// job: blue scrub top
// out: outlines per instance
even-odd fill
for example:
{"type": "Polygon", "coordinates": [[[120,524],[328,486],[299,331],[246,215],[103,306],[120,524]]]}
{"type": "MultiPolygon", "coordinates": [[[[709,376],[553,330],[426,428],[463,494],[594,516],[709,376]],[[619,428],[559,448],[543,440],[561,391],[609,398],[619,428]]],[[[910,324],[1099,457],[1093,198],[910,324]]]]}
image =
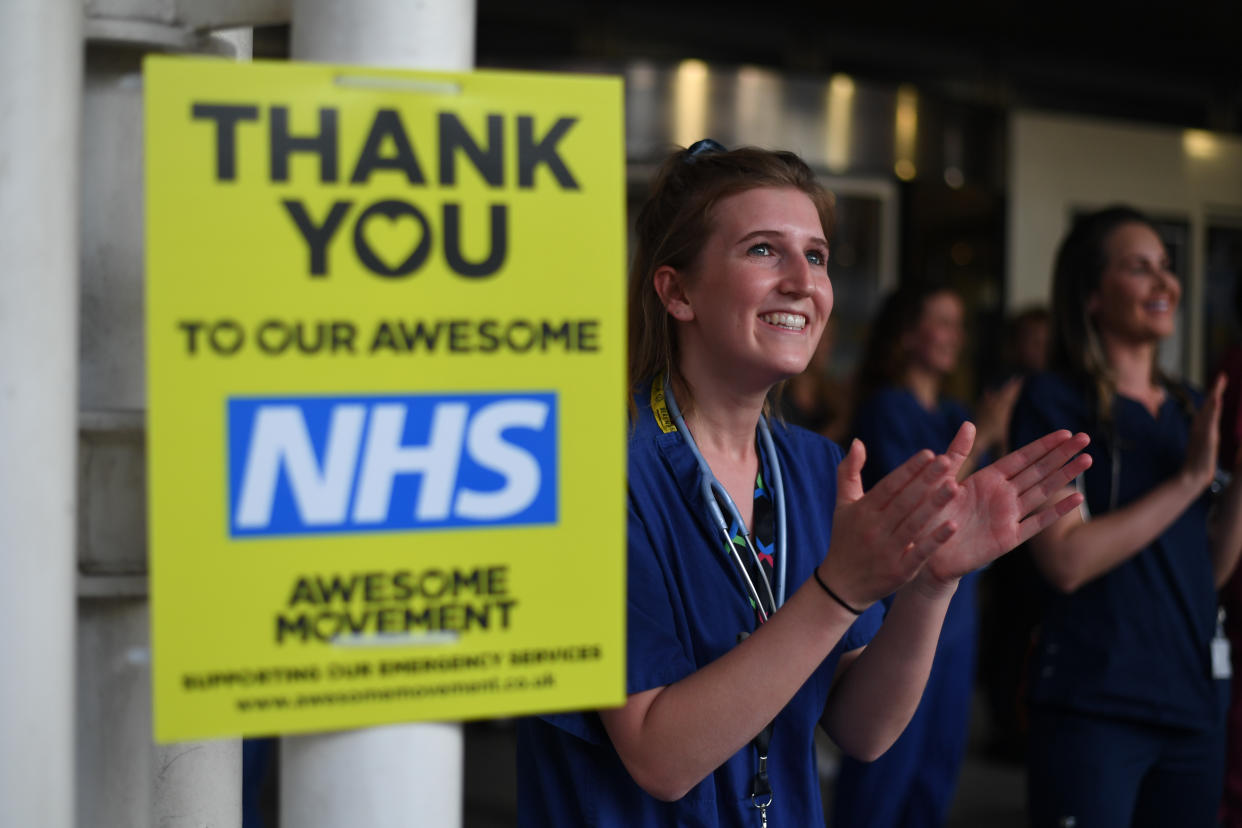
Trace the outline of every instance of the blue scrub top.
{"type": "MultiPolygon", "coordinates": [[[[628,499],[627,692],[631,694],[672,683],[700,669],[737,645],[739,633],[753,631],[757,624],[738,571],[724,551],[719,529],[712,523],[700,493],[698,465],[679,432],[663,433],[652,414],[648,387],[638,398],[639,415],[628,446],[628,499]]],[[[595,711],[525,719],[518,723],[518,812],[521,826],[756,826],[759,816],[749,797],[757,758],[751,745],[742,749],[675,803],[662,803],[640,790],[623,767],[595,711]]],[[[774,799],[767,813],[772,825],[808,826],[824,824],[812,735],[824,708],[839,655],[867,644],[883,618],[877,605],[864,613],[775,719],[768,764],[774,799]]],[[[772,436],[784,478],[788,530],[787,597],[807,580],[828,549],[836,496],[836,468],[842,456],[836,444],[799,428],[773,423],[772,436]]]]}
{"type": "MultiPolygon", "coordinates": [[[[1031,671],[1031,699],[1034,704],[1081,713],[1123,718],[1148,723],[1199,729],[1218,727],[1228,683],[1211,677],[1210,641],[1214,634],[1217,605],[1207,530],[1210,499],[1205,495],[1192,504],[1151,544],[1120,565],[1068,595],[1056,594],[1046,612],[1031,671]]],[[[1011,425],[1012,442],[1019,445],[1060,427],[1090,434],[1093,465],[1084,475],[1086,502],[1092,515],[1108,512],[1115,478],[1117,507],[1125,507],[1180,471],[1186,452],[1190,419],[1171,392],[1154,418],[1140,402],[1118,395],[1111,406],[1115,436],[1097,423],[1089,385],[1054,373],[1028,378],[1015,408],[1011,425]],[[1116,476],[1113,470],[1114,451],[1121,463],[1116,476]]],[[[1191,392],[1196,405],[1202,396],[1191,392]]]]}
{"type": "MultiPolygon", "coordinates": [[[[868,490],[886,475],[924,448],[939,454],[944,453],[961,425],[970,418],[968,411],[960,404],[950,398],[942,398],[934,410],[925,409],[912,392],[901,386],[891,386],[878,390],[861,403],[855,416],[855,436],[863,442],[866,449],[866,461],[862,474],[864,485],[868,490]]],[[[974,638],[976,629],[978,572],[971,572],[962,578],[947,612],[940,638],[941,642],[956,642],[974,638]]],[[[885,603],[891,605],[891,596],[885,603]]]]}

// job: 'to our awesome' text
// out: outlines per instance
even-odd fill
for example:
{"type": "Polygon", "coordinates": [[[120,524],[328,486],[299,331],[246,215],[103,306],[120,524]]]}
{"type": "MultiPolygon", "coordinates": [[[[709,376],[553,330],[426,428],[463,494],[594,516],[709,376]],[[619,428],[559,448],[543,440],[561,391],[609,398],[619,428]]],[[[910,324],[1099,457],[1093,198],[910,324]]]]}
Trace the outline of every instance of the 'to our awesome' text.
{"type": "Polygon", "coordinates": [[[381,319],[368,331],[359,331],[359,325],[349,319],[265,319],[249,326],[236,319],[183,319],[176,322],[187,355],[233,356],[248,348],[264,356],[331,354],[335,355],[372,354],[399,354],[594,353],[599,351],[599,320],[588,318],[573,319],[519,318],[504,319],[425,318],[381,319]]]}

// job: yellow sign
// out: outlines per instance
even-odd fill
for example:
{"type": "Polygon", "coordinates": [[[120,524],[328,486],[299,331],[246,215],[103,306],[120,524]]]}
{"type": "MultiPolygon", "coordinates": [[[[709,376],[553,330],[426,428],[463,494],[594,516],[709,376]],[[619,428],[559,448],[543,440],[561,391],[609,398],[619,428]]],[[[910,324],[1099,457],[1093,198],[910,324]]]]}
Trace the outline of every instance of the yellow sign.
{"type": "Polygon", "coordinates": [[[325,730],[412,720],[445,720],[616,705],[624,699],[624,223],[622,91],[619,79],[488,72],[449,74],[283,63],[240,63],[157,57],[145,64],[149,491],[155,727],[158,741],[325,730]]]}

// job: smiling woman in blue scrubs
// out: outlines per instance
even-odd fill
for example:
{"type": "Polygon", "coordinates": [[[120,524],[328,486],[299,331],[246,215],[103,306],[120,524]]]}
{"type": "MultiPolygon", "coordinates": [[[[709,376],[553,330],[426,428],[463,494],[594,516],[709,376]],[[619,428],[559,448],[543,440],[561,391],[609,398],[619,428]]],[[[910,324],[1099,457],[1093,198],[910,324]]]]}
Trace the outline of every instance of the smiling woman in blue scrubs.
{"type": "Polygon", "coordinates": [[[1242,548],[1242,486],[1232,484],[1213,501],[1207,491],[1215,475],[1222,379],[1203,397],[1159,371],[1157,343],[1172,335],[1181,291],[1160,238],[1145,215],[1120,206],[1088,215],[1077,221],[1058,252],[1053,282],[1053,372],[1028,379],[1015,409],[1011,431],[1015,441],[1054,427],[1089,431],[1094,464],[1078,481],[1087,501],[1030,542],[1037,565],[1059,593],[1045,614],[1030,669],[1031,727],[1029,803],[1033,826],[1214,826],[1222,785],[1228,652],[1218,631],[1216,590],[1232,572],[1242,548]]]}
{"type": "Polygon", "coordinates": [[[1039,506],[1085,467],[1085,435],[1051,434],[959,484],[954,477],[971,448],[973,429],[966,425],[943,455],[920,452],[863,496],[860,476],[865,448],[856,441],[845,455],[828,440],[768,419],[773,387],[806,368],[833,305],[827,266],[831,199],[796,155],[699,143],[667,160],[638,219],[630,289],[631,426],[628,477],[627,703],[618,709],[528,719],[519,724],[519,824],[531,826],[811,826],[824,824],[811,737],[818,723],[850,754],[873,758],[888,747],[908,721],[923,688],[946,607],[961,577],[1012,547],[1078,503],[1076,494],[1039,510],[1039,506]],[[897,596],[883,624],[875,601],[895,591],[897,596]]]}

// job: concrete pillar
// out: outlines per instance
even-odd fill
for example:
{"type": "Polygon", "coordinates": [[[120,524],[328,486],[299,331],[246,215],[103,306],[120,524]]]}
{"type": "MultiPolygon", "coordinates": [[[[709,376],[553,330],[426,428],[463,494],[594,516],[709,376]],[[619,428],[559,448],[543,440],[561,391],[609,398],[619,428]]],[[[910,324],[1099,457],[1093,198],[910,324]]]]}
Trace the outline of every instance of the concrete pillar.
{"type": "MultiPolygon", "coordinates": [[[[343,824],[366,825],[370,828],[404,828],[411,825],[458,827],[462,822],[463,738],[461,724],[413,724],[281,740],[280,814],[285,828],[332,828],[343,824]]],[[[475,8],[473,0],[427,0],[413,4],[404,0],[359,0],[346,4],[328,0],[294,0],[290,52],[295,60],[463,71],[473,67],[475,8]]]]}
{"type": "Polygon", "coordinates": [[[347,824],[372,828],[410,828],[414,826],[449,828],[462,825],[462,735],[460,723],[401,725],[321,735],[286,737],[281,741],[280,819],[284,828],[336,828],[347,824]]]}
{"type": "MultiPolygon", "coordinates": [[[[234,739],[205,742],[186,742],[160,746],[156,751],[153,825],[159,828],[202,828],[206,826],[241,826],[242,795],[240,782],[242,770],[241,741],[234,739]]],[[[357,824],[346,821],[342,825],[357,824]]]]}
{"type": "Polygon", "coordinates": [[[82,99],[81,204],[81,335],[78,434],[78,559],[77,752],[77,824],[110,828],[239,828],[241,821],[241,748],[238,739],[159,746],[153,745],[147,587],[144,320],[143,110],[141,60],[152,50],[249,56],[249,29],[237,30],[218,36],[185,21],[172,21],[148,0],[109,3],[96,0],[86,5],[84,94],[82,99]]]}
{"type": "Polygon", "coordinates": [[[355,0],[347,4],[333,0],[292,0],[291,55],[295,60],[458,71],[467,71],[474,67],[475,19],[475,0],[355,0]]]}
{"type": "Polygon", "coordinates": [[[73,822],[73,699],[75,472],[77,360],[77,260],[78,148],[81,87],[81,3],[76,0],[6,0],[0,4],[0,249],[4,256],[0,274],[0,570],[6,587],[0,610],[0,825],[67,827],[73,822]]]}

